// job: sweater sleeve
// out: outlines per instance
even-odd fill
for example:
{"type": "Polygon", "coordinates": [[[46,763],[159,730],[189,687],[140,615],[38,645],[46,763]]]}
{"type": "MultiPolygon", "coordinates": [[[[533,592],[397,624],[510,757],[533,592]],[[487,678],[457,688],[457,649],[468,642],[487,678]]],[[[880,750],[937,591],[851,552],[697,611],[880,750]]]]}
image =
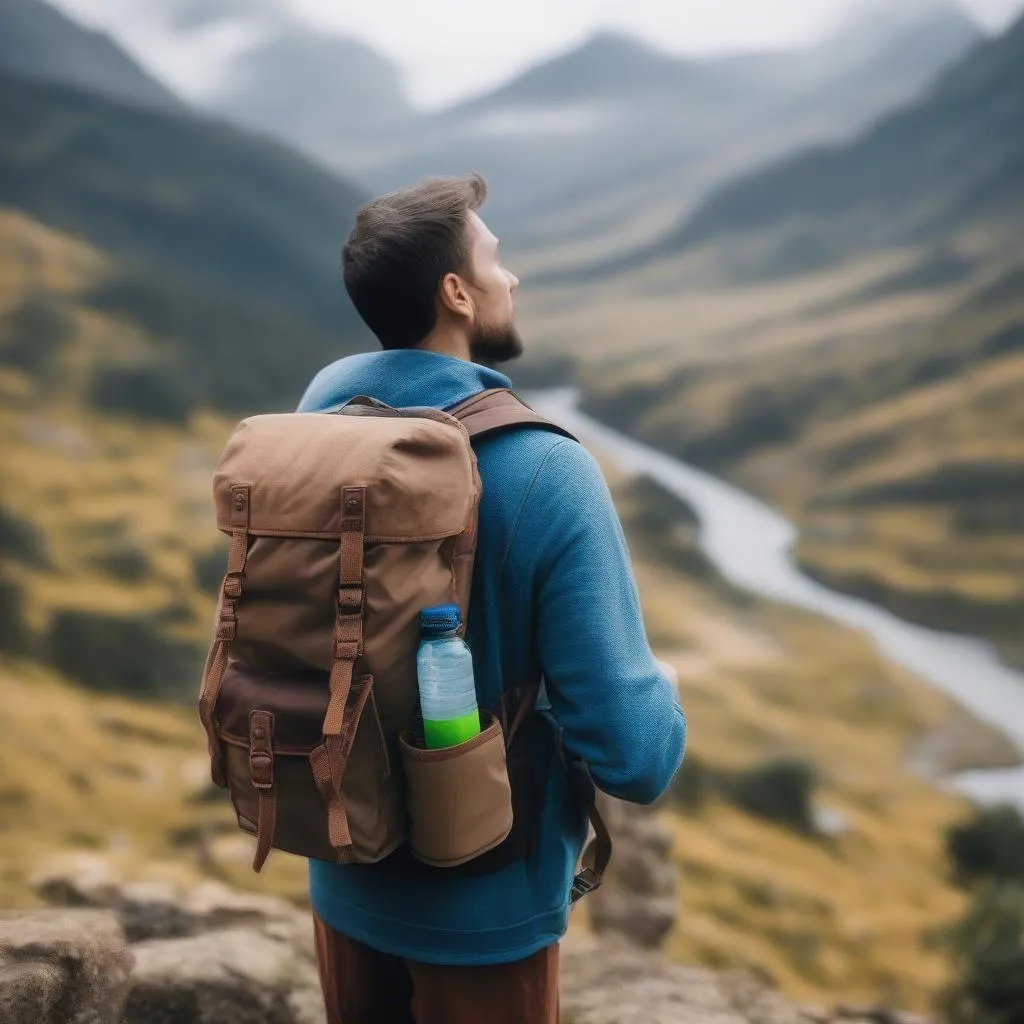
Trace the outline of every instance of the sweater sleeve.
{"type": "Polygon", "coordinates": [[[586,761],[597,786],[611,795],[635,803],[651,803],[665,790],[682,762],[687,728],[676,687],[662,674],[649,647],[626,541],[607,484],[595,460],[580,444],[564,439],[550,449],[528,492],[512,546],[532,561],[537,622],[538,652],[554,717],[562,729],[565,746],[586,761]]]}

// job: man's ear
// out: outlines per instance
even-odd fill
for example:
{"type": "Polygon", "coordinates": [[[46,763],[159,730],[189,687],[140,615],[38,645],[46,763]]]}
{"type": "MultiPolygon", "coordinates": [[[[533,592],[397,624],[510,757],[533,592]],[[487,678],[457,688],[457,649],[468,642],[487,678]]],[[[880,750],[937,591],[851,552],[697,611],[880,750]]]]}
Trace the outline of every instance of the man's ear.
{"type": "Polygon", "coordinates": [[[442,306],[457,317],[472,318],[474,311],[473,304],[466,287],[461,278],[456,273],[447,273],[442,280],[439,291],[439,299],[442,306]]]}

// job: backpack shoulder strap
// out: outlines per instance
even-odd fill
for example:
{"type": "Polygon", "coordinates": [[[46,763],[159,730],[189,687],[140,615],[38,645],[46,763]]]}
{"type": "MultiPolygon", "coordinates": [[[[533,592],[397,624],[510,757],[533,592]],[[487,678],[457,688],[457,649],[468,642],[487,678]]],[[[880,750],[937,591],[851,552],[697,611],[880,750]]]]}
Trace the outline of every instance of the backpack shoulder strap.
{"type": "MultiPolygon", "coordinates": [[[[596,786],[585,763],[568,755],[558,739],[555,744],[574,796],[586,812],[594,832],[594,837],[584,852],[579,871],[573,881],[570,897],[572,904],[601,886],[612,852],[612,839],[598,807],[596,786]]],[[[537,413],[510,389],[489,389],[465,401],[450,411],[466,428],[472,440],[515,426],[534,426],[553,431],[573,440],[579,441],[571,432],[537,413]]],[[[537,695],[537,686],[531,686],[521,695],[516,714],[508,733],[508,742],[513,740],[526,715],[532,711],[537,695]]]]}
{"type": "Polygon", "coordinates": [[[510,389],[497,388],[485,390],[448,411],[462,422],[472,440],[516,426],[535,426],[558,433],[573,440],[579,440],[565,428],[537,413],[510,389]]]}

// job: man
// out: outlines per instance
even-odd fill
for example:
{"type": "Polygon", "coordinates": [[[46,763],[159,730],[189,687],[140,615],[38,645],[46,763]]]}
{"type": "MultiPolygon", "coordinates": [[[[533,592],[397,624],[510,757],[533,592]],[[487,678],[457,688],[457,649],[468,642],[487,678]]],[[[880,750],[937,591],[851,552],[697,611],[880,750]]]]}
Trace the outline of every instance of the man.
{"type": "MultiPolygon", "coordinates": [[[[679,767],[685,743],[685,723],[675,686],[649,649],[626,545],[605,481],[592,457],[577,442],[543,429],[513,429],[475,444],[483,487],[468,629],[480,706],[492,706],[503,691],[544,675],[543,707],[559,726],[565,748],[586,761],[598,788],[624,800],[649,804],[663,792],[679,767]]],[[[331,1024],[556,1024],[558,1001],[558,943],[567,928],[571,882],[586,834],[586,818],[572,796],[549,729],[530,751],[545,779],[531,852],[497,872],[470,877],[416,871],[408,858],[395,855],[373,866],[310,862],[310,887],[322,984],[331,1024]]],[[[510,386],[509,379],[489,367],[517,358],[524,348],[514,325],[513,294],[519,282],[501,263],[498,241],[477,214],[487,190],[481,177],[434,179],[380,198],[361,209],[343,253],[344,286],[384,351],[344,358],[318,373],[300,403],[299,411],[324,411],[364,393],[395,407],[429,406],[448,410],[484,389],[510,386]]]]}

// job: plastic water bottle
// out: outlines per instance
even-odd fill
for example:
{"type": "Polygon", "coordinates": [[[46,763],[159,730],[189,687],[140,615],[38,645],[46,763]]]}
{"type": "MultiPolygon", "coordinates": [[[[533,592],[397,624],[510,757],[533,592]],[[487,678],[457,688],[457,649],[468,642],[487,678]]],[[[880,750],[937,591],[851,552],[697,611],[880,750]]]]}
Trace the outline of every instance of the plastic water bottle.
{"type": "Polygon", "coordinates": [[[433,749],[454,746],[480,733],[480,719],[476,696],[471,652],[458,633],[462,622],[459,605],[447,604],[421,610],[420,616],[421,641],[417,654],[417,673],[426,748],[433,749]]]}

